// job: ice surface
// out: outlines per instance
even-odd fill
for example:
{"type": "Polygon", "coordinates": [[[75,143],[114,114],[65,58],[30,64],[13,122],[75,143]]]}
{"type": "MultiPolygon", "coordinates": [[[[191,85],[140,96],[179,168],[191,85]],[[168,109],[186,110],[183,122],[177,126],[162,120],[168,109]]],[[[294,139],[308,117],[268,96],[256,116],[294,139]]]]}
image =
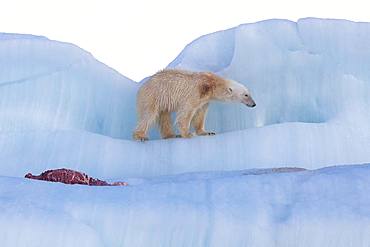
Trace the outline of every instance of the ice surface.
{"type": "Polygon", "coordinates": [[[361,142],[351,137],[363,134],[356,129],[350,130],[340,125],[334,129],[323,124],[317,125],[298,123],[290,123],[285,125],[272,125],[265,128],[257,128],[227,133],[212,137],[196,138],[189,140],[183,140],[179,139],[152,141],[145,143],[136,142],[129,140],[114,139],[101,135],[77,131],[56,131],[50,132],[38,131],[19,133],[7,133],[1,135],[2,145],[0,151],[6,161],[0,165],[0,174],[8,176],[23,176],[29,172],[38,174],[47,169],[65,167],[86,172],[91,176],[106,179],[119,179],[125,176],[154,176],[199,171],[226,170],[234,170],[250,168],[282,166],[299,166],[308,168],[321,167],[325,164],[337,164],[362,163],[369,158],[369,139],[364,138],[361,142]],[[321,136],[321,142],[316,142],[314,137],[321,136]],[[306,134],[307,138],[301,139],[302,133],[306,134]],[[342,142],[344,137],[347,142],[342,142]]]}
{"type": "Polygon", "coordinates": [[[92,187],[77,185],[68,185],[16,178],[0,177],[0,238],[2,247],[30,246],[78,247],[91,246],[208,246],[255,246],[346,247],[351,246],[364,247],[370,244],[370,198],[368,194],[370,187],[370,165],[334,167],[312,171],[276,173],[272,170],[249,170],[229,172],[197,173],[160,177],[149,179],[128,179],[132,186],[124,187],[92,187]]]}

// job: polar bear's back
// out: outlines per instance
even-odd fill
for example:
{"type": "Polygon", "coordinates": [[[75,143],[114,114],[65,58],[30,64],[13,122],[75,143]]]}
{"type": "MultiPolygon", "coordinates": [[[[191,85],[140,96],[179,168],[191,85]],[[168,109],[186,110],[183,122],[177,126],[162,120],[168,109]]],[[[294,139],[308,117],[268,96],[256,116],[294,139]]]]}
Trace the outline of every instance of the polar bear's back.
{"type": "Polygon", "coordinates": [[[162,111],[170,111],[168,112],[176,111],[179,105],[184,103],[183,101],[195,96],[199,93],[199,83],[201,83],[201,73],[185,71],[183,70],[166,69],[159,72],[153,75],[147,82],[142,85],[138,92],[138,104],[147,104],[158,107],[162,111]]]}

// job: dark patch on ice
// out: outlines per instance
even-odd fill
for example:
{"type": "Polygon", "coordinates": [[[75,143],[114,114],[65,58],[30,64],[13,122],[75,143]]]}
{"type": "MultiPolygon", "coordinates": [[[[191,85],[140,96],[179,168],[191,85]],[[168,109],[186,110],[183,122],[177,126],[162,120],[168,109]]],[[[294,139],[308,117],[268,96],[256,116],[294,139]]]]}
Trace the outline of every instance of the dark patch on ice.
{"type": "Polygon", "coordinates": [[[289,173],[306,171],[308,170],[304,168],[294,167],[281,167],[279,168],[274,168],[264,169],[252,170],[244,172],[242,175],[259,175],[277,173],[289,173]]]}

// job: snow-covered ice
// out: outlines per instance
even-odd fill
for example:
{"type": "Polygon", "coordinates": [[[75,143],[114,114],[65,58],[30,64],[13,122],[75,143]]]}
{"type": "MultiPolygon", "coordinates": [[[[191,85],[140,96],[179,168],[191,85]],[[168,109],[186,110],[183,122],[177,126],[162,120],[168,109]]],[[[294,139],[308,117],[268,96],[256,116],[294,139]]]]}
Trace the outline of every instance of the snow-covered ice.
{"type": "Polygon", "coordinates": [[[0,246],[193,246],[370,246],[370,198],[370,165],[352,165],[370,163],[370,23],[307,18],[294,22],[283,20],[271,20],[245,25],[203,36],[188,45],[168,67],[212,71],[245,84],[250,89],[258,107],[252,109],[236,104],[212,103],[206,123],[207,129],[218,132],[216,136],[181,139],[159,140],[156,131],[151,132],[151,141],[143,143],[133,141],[131,135],[136,123],[135,104],[136,92],[140,85],[98,61],[89,53],[74,45],[32,35],[0,34],[0,246]],[[62,167],[70,168],[104,180],[110,179],[128,181],[129,187],[103,188],[67,185],[26,180],[22,177],[29,172],[37,174],[45,170],[62,167]],[[260,169],[288,166],[312,169],[323,168],[318,170],[282,173],[277,170],[260,169]],[[330,165],[344,165],[338,167],[322,168],[330,165]]]}
{"type": "Polygon", "coordinates": [[[80,130],[116,138],[130,138],[132,129],[135,125],[135,95],[138,85],[129,79],[96,60],[92,55],[76,46],[71,44],[54,41],[42,37],[23,35],[0,34],[0,129],[1,133],[17,132],[71,130],[80,130]]]}
{"type": "Polygon", "coordinates": [[[235,246],[269,246],[320,247],[325,246],[346,247],[351,246],[362,247],[369,246],[370,240],[370,178],[370,165],[325,168],[320,170],[283,173],[277,173],[270,170],[249,170],[229,172],[197,173],[142,179],[127,179],[133,185],[126,187],[90,187],[82,185],[69,185],[16,178],[0,177],[0,232],[1,246],[7,247],[24,246],[34,247],[47,246],[63,247],[106,246],[235,246]]]}

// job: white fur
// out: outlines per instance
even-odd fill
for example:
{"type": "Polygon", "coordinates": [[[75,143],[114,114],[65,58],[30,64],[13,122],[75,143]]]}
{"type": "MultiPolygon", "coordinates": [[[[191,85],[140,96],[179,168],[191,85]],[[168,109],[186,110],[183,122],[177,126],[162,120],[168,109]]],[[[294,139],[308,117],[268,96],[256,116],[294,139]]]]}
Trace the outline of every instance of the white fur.
{"type": "Polygon", "coordinates": [[[231,84],[229,84],[229,88],[232,90],[230,92],[231,96],[230,101],[236,102],[240,102],[245,104],[248,106],[255,106],[255,103],[251,96],[250,91],[242,84],[236,81],[228,79],[230,80],[227,81],[231,84]]]}

